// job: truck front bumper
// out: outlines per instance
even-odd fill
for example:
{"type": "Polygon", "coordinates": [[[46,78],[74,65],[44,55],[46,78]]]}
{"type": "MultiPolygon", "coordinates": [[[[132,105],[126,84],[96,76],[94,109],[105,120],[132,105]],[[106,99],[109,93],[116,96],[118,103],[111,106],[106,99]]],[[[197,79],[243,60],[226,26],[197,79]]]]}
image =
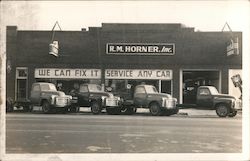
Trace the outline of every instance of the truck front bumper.
{"type": "Polygon", "coordinates": [[[56,97],[54,101],[54,104],[51,104],[55,107],[57,107],[61,108],[66,107],[71,105],[71,101],[70,98],[66,97],[56,97]]]}
{"type": "Polygon", "coordinates": [[[105,98],[107,99],[103,100],[103,106],[106,107],[117,107],[121,106],[121,101],[116,98],[105,98]]]}
{"type": "Polygon", "coordinates": [[[241,110],[242,108],[242,101],[240,100],[236,100],[234,103],[233,109],[237,110],[241,110]]]}
{"type": "Polygon", "coordinates": [[[177,102],[176,99],[172,98],[174,99],[163,99],[162,104],[162,108],[168,110],[170,110],[177,109],[177,105],[176,107],[177,102]]]}

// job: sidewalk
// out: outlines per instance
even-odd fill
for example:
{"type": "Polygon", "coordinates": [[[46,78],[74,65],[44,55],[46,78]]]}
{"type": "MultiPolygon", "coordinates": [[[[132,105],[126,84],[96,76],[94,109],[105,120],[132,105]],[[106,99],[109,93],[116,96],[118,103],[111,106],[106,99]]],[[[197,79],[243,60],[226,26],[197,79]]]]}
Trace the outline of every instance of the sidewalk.
{"type": "MultiPolygon", "coordinates": [[[[172,116],[181,116],[196,117],[218,117],[215,110],[206,110],[191,108],[187,109],[180,109],[178,114],[172,116]]],[[[138,108],[137,111],[137,113],[149,113],[149,109],[138,108]]],[[[242,111],[239,111],[237,115],[241,117],[242,113],[242,111]]]]}

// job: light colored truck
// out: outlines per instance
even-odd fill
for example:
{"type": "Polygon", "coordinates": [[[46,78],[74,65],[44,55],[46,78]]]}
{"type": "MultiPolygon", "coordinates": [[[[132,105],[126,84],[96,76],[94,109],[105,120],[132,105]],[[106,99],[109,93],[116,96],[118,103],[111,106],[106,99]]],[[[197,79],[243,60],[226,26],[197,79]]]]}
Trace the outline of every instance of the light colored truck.
{"type": "Polygon", "coordinates": [[[18,110],[19,109],[23,108],[24,111],[32,111],[35,105],[36,106],[42,106],[42,110],[45,114],[46,113],[56,112],[57,108],[65,112],[69,111],[70,107],[71,109],[72,96],[68,95],[65,95],[65,93],[61,91],[57,91],[56,87],[54,84],[45,82],[36,82],[38,83],[33,83],[31,88],[30,97],[29,99],[23,99],[15,101],[12,100],[14,99],[9,98],[7,99],[6,104],[6,112],[12,112],[15,106],[18,110]]]}
{"type": "Polygon", "coordinates": [[[60,109],[66,111],[70,108],[72,98],[73,97],[69,95],[65,95],[65,93],[61,91],[57,91],[57,90],[54,84],[50,83],[39,82],[37,83],[33,83],[30,95],[30,99],[31,111],[33,107],[33,106],[37,105],[38,106],[42,106],[42,110],[44,113],[48,113],[52,112],[57,109],[60,109]]]}

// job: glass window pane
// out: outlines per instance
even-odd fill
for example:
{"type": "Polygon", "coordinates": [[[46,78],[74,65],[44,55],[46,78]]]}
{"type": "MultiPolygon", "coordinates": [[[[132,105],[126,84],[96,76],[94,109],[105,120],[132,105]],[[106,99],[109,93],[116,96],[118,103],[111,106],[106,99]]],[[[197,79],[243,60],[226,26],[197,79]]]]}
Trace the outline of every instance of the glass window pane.
{"type": "Polygon", "coordinates": [[[27,69],[18,69],[18,77],[27,77],[27,69]]]}

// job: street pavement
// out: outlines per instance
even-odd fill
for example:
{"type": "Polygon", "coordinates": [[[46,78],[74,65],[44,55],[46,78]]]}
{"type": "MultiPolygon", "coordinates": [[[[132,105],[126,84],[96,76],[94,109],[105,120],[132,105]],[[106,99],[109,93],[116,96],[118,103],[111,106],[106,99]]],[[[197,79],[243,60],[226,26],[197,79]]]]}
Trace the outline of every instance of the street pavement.
{"type": "Polygon", "coordinates": [[[39,111],[31,113],[8,113],[6,116],[6,152],[9,153],[242,153],[242,122],[241,115],[231,118],[219,118],[214,111],[208,111],[212,113],[201,114],[202,111],[195,111],[191,109],[180,110],[179,114],[171,116],[163,116],[155,117],[150,115],[147,110],[139,110],[136,115],[108,115],[104,113],[100,115],[92,115],[89,110],[84,108],[80,113],[66,114],[43,114],[39,111]]]}

